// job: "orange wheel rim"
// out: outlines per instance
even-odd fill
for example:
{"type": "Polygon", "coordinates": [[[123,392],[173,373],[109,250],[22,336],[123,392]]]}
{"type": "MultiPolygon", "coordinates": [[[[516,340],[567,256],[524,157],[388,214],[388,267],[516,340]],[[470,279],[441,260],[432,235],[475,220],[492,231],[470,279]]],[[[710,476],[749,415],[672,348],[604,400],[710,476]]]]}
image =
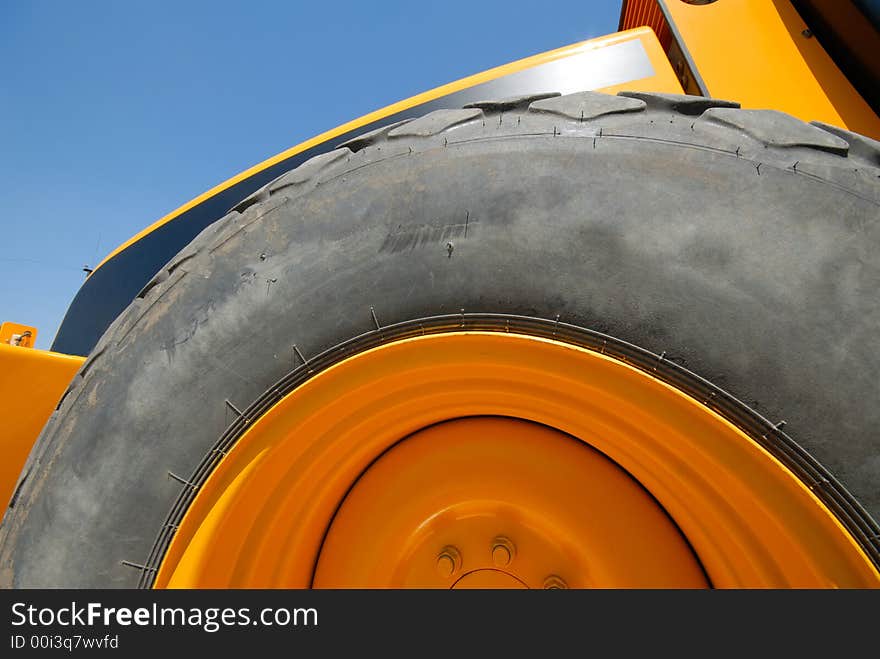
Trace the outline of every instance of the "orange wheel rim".
{"type": "MultiPolygon", "coordinates": [[[[307,587],[311,585],[429,585],[467,587],[521,583],[531,587],[706,585],[725,587],[877,587],[880,575],[859,545],[817,496],[769,452],[717,413],[648,373],[601,353],[550,338],[495,331],[447,331],[388,342],[340,361],[295,388],[255,420],[204,481],[189,505],[154,578],[156,587],[307,587]],[[350,551],[372,556],[368,560],[346,555],[342,538],[367,537],[352,510],[373,516],[394,502],[394,489],[385,493],[381,508],[362,507],[381,489],[388,461],[399,471],[417,468],[428,489],[445,491],[457,472],[445,473],[439,459],[447,451],[499,451],[499,441],[462,443],[455,436],[474,436],[467,424],[511,424],[528,437],[549,432],[547,443],[595,454],[572,472],[571,482],[608,472],[607,492],[633,494],[627,521],[663,520],[627,537],[624,523],[601,544],[597,528],[581,523],[541,525],[537,498],[490,507],[478,487],[459,501],[437,499],[438,510],[421,500],[394,507],[411,522],[382,525],[374,535],[387,541],[362,541],[350,551]],[[620,566],[596,569],[613,548],[640,543],[655,544],[670,555],[662,567],[627,580],[620,566]],[[417,518],[434,519],[451,505],[460,520],[426,541],[419,533],[417,518]],[[517,568],[494,564],[496,535],[512,543],[496,552],[514,552],[517,568]],[[572,546],[594,546],[593,551],[572,556],[572,546]],[[441,571],[450,564],[453,572],[440,579],[441,571]],[[419,444],[432,444],[432,451],[420,452],[419,444]],[[588,446],[573,446],[573,437],[588,446]]],[[[590,492],[574,489],[546,510],[553,520],[590,492]]],[[[537,459],[534,447],[518,452],[520,468],[537,459]]],[[[520,479],[547,486],[540,474],[521,472],[520,479]]],[[[486,479],[501,480],[488,468],[486,479]]]]}

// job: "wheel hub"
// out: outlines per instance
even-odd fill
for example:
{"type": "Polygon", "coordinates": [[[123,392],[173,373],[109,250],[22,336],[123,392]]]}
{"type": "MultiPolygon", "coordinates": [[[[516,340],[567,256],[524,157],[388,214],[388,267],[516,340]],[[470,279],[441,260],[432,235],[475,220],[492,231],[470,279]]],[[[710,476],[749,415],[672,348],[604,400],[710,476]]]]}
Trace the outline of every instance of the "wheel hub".
{"type": "Polygon", "coordinates": [[[548,581],[574,587],[707,585],[701,567],[676,526],[650,496],[622,469],[583,442],[541,425],[511,418],[482,417],[448,421],[415,433],[386,451],[355,483],[335,515],[321,549],[313,584],[317,587],[480,587],[489,584],[543,589],[548,581]]]}

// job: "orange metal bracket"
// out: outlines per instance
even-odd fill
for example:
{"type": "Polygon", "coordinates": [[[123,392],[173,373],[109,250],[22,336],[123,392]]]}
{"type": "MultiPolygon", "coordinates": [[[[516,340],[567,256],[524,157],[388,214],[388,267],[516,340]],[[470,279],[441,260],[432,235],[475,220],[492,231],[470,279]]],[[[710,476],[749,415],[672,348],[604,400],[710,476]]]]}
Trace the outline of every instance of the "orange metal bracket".
{"type": "MultiPolygon", "coordinates": [[[[9,345],[5,342],[0,342],[0,456],[0,504],[6,505],[12,498],[16,484],[33,444],[58,402],[65,389],[85,359],[80,357],[33,349],[25,350],[9,345]]],[[[4,330],[11,323],[3,323],[4,330]]]]}
{"type": "Polygon", "coordinates": [[[34,327],[6,321],[0,324],[0,343],[18,347],[32,348],[34,346],[37,333],[37,329],[34,327]]]}

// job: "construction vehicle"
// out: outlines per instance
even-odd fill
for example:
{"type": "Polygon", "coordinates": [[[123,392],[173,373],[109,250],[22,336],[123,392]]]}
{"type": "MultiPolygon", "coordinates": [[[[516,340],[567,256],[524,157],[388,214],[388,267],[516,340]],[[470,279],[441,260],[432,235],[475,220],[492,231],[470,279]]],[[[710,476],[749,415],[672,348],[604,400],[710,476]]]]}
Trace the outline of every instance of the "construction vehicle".
{"type": "Polygon", "coordinates": [[[520,60],[396,103],[289,149],[199,196],[119,246],[91,273],[71,304],[49,352],[33,349],[34,327],[2,325],[3,496],[9,502],[0,530],[0,583],[5,587],[875,587],[880,585],[880,380],[880,258],[880,139],[877,3],[810,0],[629,0],[622,3],[620,32],[520,60]]]}

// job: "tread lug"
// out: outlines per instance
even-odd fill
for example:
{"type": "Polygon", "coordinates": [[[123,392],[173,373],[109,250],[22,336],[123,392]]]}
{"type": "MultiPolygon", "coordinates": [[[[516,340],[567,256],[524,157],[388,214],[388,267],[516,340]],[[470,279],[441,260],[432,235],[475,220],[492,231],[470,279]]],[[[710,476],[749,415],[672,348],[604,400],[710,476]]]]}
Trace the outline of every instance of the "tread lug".
{"type": "Polygon", "coordinates": [[[234,211],[241,214],[249,207],[268,199],[270,195],[268,185],[263,186],[242,200],[230,209],[230,212],[234,211]]]}
{"type": "Polygon", "coordinates": [[[340,147],[330,152],[317,155],[304,162],[294,169],[287,172],[272,181],[266,186],[270,195],[286,187],[302,184],[313,178],[327,167],[343,158],[351,155],[352,151],[346,147],[340,147]]]}
{"type": "Polygon", "coordinates": [[[528,109],[533,112],[553,114],[576,120],[590,120],[604,115],[633,112],[638,112],[645,109],[645,102],[640,100],[594,92],[586,91],[533,102],[528,109]]]}
{"type": "Polygon", "coordinates": [[[467,104],[462,107],[467,108],[478,108],[488,112],[496,112],[507,111],[521,108],[525,109],[533,102],[561,96],[560,92],[549,92],[535,94],[515,96],[502,99],[482,101],[467,104]]]}
{"type": "Polygon", "coordinates": [[[347,148],[352,152],[357,152],[378,142],[384,141],[390,131],[414,120],[410,118],[388,124],[361,134],[357,136],[339,144],[338,148],[347,148]]]}
{"type": "Polygon", "coordinates": [[[820,129],[830,133],[846,141],[849,145],[849,155],[862,159],[874,167],[880,167],[880,142],[859,134],[822,122],[816,121],[812,121],[810,124],[820,129]]]}
{"type": "Polygon", "coordinates": [[[846,141],[826,131],[806,123],[788,114],[774,110],[735,110],[724,108],[710,108],[703,115],[701,120],[708,123],[736,129],[769,147],[809,147],[845,156],[850,147],[846,141]]]}
{"type": "Polygon", "coordinates": [[[483,115],[482,110],[475,108],[469,109],[445,109],[437,110],[389,131],[388,136],[393,137],[415,136],[428,137],[438,134],[450,128],[477,118],[483,115]]]}
{"type": "Polygon", "coordinates": [[[713,108],[727,108],[736,109],[741,107],[738,102],[692,95],[672,94],[656,92],[624,91],[618,93],[619,96],[644,100],[649,109],[667,110],[690,116],[698,116],[708,109],[713,108]]]}

